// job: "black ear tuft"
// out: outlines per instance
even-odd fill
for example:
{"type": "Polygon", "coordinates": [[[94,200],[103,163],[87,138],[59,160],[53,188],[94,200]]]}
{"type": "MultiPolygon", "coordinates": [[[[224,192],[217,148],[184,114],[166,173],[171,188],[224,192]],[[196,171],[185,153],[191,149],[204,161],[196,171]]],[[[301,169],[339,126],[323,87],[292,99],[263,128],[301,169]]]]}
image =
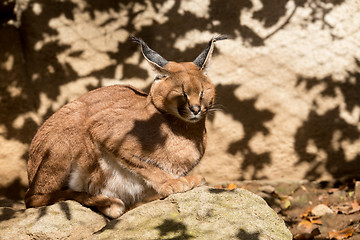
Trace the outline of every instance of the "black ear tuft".
{"type": "Polygon", "coordinates": [[[218,36],[214,38],[213,37],[214,42],[222,40],[230,39],[230,37],[226,35],[221,35],[219,36],[218,36]]]}
{"type": "Polygon", "coordinates": [[[204,51],[199,55],[198,56],[193,62],[196,65],[201,69],[199,70],[205,70],[206,72],[206,67],[207,67],[210,61],[211,56],[214,48],[214,44],[216,41],[228,39],[229,37],[224,35],[220,35],[220,36],[213,38],[210,40],[208,45],[204,51]]]}
{"type": "Polygon", "coordinates": [[[134,42],[138,43],[141,47],[141,49],[142,53],[146,60],[156,68],[163,68],[168,62],[168,61],[156,52],[149,47],[141,38],[131,37],[131,40],[134,42]]]}

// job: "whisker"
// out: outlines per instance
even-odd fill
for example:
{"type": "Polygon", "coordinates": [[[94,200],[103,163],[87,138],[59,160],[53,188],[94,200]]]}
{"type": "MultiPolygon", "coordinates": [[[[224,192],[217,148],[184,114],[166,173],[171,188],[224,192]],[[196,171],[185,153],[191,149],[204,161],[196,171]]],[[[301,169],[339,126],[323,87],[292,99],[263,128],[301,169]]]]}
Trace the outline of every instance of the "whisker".
{"type": "Polygon", "coordinates": [[[221,111],[224,112],[224,107],[222,105],[218,104],[212,104],[214,105],[210,105],[207,110],[209,112],[221,111]]]}
{"type": "Polygon", "coordinates": [[[222,109],[210,109],[206,112],[218,112],[216,111],[224,112],[224,110],[222,109]]]}

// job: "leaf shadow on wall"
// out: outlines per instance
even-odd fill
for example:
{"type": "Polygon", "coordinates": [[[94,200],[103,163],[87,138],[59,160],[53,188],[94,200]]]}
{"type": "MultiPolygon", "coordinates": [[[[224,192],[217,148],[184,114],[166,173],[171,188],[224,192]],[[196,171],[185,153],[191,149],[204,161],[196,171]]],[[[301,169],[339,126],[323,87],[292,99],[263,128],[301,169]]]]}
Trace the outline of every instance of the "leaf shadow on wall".
{"type": "MultiPolygon", "coordinates": [[[[224,106],[224,112],[243,125],[244,136],[239,140],[233,142],[228,146],[227,152],[233,155],[240,153],[243,155],[243,160],[240,171],[241,173],[252,168],[253,172],[252,179],[258,179],[262,177],[257,174],[267,165],[271,163],[271,159],[270,152],[256,153],[250,146],[250,140],[257,134],[262,134],[265,136],[269,134],[269,130],[264,123],[273,119],[274,113],[269,110],[258,110],[255,106],[256,98],[241,100],[235,95],[235,90],[240,86],[236,84],[230,85],[222,85],[220,84],[216,86],[217,102],[219,105],[224,106]]],[[[243,180],[242,176],[239,180],[243,180]]]]}
{"type": "Polygon", "coordinates": [[[309,91],[318,86],[325,86],[320,95],[321,98],[334,98],[340,96],[344,99],[345,109],[339,105],[328,109],[323,113],[318,113],[319,105],[316,98],[312,103],[313,107],[309,113],[307,119],[298,129],[295,136],[295,143],[294,148],[299,157],[298,165],[304,162],[312,164],[311,169],[307,171],[305,178],[312,180],[319,179],[325,170],[335,178],[339,178],[347,176],[351,177],[360,172],[360,156],[356,142],[360,140],[360,131],[358,126],[358,121],[352,123],[345,120],[342,113],[346,111],[353,116],[360,107],[360,61],[355,59],[357,70],[347,72],[347,76],[344,81],[335,81],[331,75],[320,79],[299,77],[297,85],[304,84],[309,91]],[[325,155],[319,158],[319,153],[323,153],[325,155]],[[312,152],[309,148],[315,149],[312,152]]]}

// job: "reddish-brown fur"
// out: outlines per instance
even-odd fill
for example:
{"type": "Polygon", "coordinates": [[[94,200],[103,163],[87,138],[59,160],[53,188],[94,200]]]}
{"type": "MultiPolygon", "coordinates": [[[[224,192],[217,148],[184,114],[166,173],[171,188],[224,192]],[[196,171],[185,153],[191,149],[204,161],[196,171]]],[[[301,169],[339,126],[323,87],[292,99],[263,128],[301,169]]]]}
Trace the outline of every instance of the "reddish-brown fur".
{"type": "Polygon", "coordinates": [[[204,154],[206,142],[205,115],[213,103],[215,94],[214,86],[201,68],[190,62],[181,63],[169,62],[161,71],[162,77],[154,82],[148,95],[130,86],[117,85],[97,89],[64,106],[47,120],[38,131],[31,144],[28,165],[29,188],[25,196],[26,207],[38,207],[69,199],[75,200],[87,206],[95,206],[106,215],[113,218],[121,215],[128,207],[145,198],[158,194],[163,196],[188,190],[204,182],[201,176],[186,176],[198,163],[204,154]],[[201,110],[196,119],[189,109],[193,106],[198,106],[201,110]],[[136,182],[138,190],[131,190],[132,182],[136,182]],[[116,187],[120,186],[125,195],[118,194],[116,187]]]}

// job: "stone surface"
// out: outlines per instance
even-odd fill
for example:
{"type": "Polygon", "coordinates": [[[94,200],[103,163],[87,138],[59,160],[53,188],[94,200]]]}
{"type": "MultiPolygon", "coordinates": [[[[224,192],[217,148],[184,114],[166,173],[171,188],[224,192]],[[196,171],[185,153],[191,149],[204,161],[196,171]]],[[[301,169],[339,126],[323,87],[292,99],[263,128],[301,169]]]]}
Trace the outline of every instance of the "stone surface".
{"type": "Polygon", "coordinates": [[[333,210],[332,210],[327,206],[323,204],[320,204],[316,206],[311,210],[311,213],[315,216],[323,216],[327,214],[332,214],[334,213],[333,210]]]}
{"type": "Polygon", "coordinates": [[[64,202],[60,202],[50,206],[33,209],[22,210],[5,207],[0,208],[1,213],[0,218],[0,239],[5,240],[21,239],[25,240],[36,239],[71,239],[76,240],[88,236],[94,232],[99,230],[106,225],[107,221],[104,216],[94,212],[88,208],[84,207],[78,203],[73,201],[66,201],[64,202]]]}
{"type": "Polygon", "coordinates": [[[246,190],[237,189],[230,191],[204,187],[200,187],[185,193],[175,194],[163,200],[159,200],[142,205],[126,213],[119,218],[109,222],[101,215],[73,201],[60,202],[51,206],[34,209],[22,209],[11,207],[0,207],[0,239],[6,240],[19,239],[93,239],[142,239],[146,240],[173,239],[228,239],[259,240],[267,239],[280,240],[292,239],[291,234],[284,223],[262,198],[246,190]]]}
{"type": "Polygon", "coordinates": [[[99,232],[89,237],[88,239],[155,239],[231,239],[256,240],[270,239],[278,240],[292,239],[292,235],[283,222],[277,215],[266,203],[262,198],[246,190],[240,190],[238,189],[231,191],[202,187],[185,193],[175,194],[170,196],[164,200],[155,201],[151,203],[138,207],[127,213],[118,219],[111,222],[99,232]]]}

